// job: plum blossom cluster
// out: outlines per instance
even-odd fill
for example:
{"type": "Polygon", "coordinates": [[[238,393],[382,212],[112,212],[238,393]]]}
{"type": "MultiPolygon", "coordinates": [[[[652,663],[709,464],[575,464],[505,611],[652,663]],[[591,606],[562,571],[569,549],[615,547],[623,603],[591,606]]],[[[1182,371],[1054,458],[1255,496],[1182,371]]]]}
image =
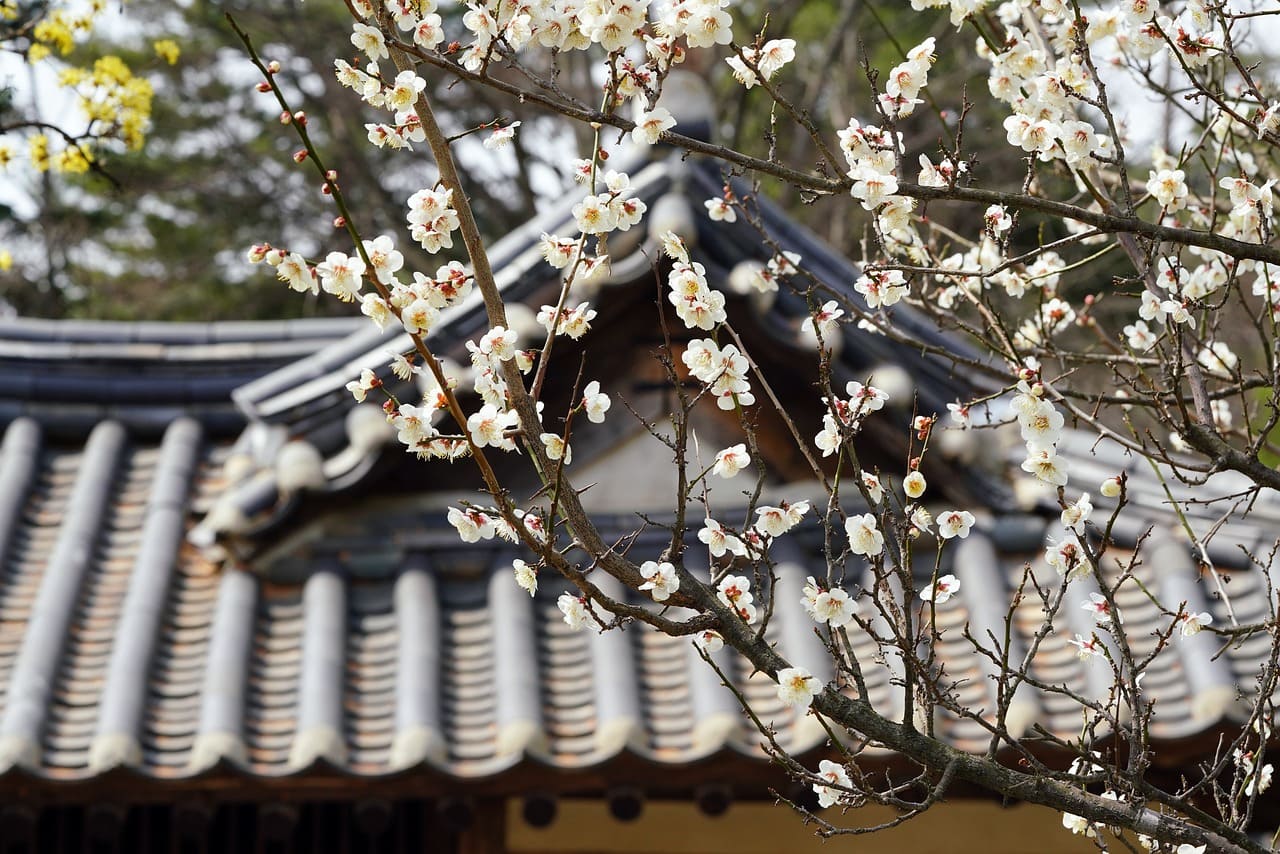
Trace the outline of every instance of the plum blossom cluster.
{"type": "Polygon", "coordinates": [[[433,254],[453,246],[452,233],[459,228],[458,213],[452,208],[452,190],[443,188],[424,188],[409,197],[407,218],[411,237],[428,252],[433,254]]]}
{"type": "Polygon", "coordinates": [[[729,608],[748,624],[754,623],[757,618],[757,609],[754,603],[754,596],[750,589],[750,581],[747,577],[738,575],[726,575],[717,586],[717,598],[724,605],[729,608]]]}
{"type": "Polygon", "coordinates": [[[556,306],[542,305],[535,319],[548,330],[548,334],[565,335],[574,340],[580,339],[590,328],[591,321],[596,317],[597,313],[587,302],[581,302],[577,306],[561,308],[558,312],[556,306]]]}
{"type": "Polygon", "coordinates": [[[627,195],[631,189],[629,175],[611,169],[604,177],[605,192],[585,196],[572,210],[577,227],[582,234],[595,235],[618,231],[626,231],[640,222],[647,207],[641,199],[627,195]]]}
{"type": "Polygon", "coordinates": [[[608,255],[589,255],[584,253],[582,241],[543,233],[540,242],[540,252],[549,265],[556,269],[567,270],[570,282],[586,283],[607,270],[608,255]]]}
{"type": "MultiPolygon", "coordinates": [[[[822,402],[828,407],[823,416],[823,429],[814,437],[815,445],[821,450],[824,457],[836,453],[845,436],[851,436],[859,430],[865,418],[871,414],[882,409],[888,399],[888,394],[878,388],[851,380],[846,386],[847,398],[823,398],[822,402]]],[[[876,480],[876,492],[880,488],[876,480]]]]}
{"type": "Polygon", "coordinates": [[[669,232],[662,236],[664,251],[674,262],[668,277],[670,292],[668,297],[677,315],[687,328],[709,331],[726,321],[725,296],[721,291],[711,289],[707,280],[705,267],[700,263],[691,261],[684,243],[677,235],[669,232]]]}
{"type": "Polygon", "coordinates": [[[881,109],[885,115],[896,118],[909,116],[922,101],[917,97],[921,90],[927,86],[929,70],[935,60],[935,38],[929,37],[909,51],[905,61],[891,69],[885,80],[884,91],[879,98],[881,109]]]}
{"type": "Polygon", "coordinates": [[[840,628],[850,623],[859,611],[858,603],[847,591],[840,587],[827,588],[810,576],[806,580],[801,599],[801,603],[808,615],[818,624],[826,624],[833,628],[840,628]]]}
{"type": "MultiPolygon", "coordinates": [[[[520,543],[522,534],[506,520],[500,511],[492,507],[484,508],[468,506],[460,508],[450,507],[445,517],[463,542],[473,543],[497,537],[512,543],[520,543]]],[[[536,542],[546,542],[549,535],[539,512],[514,508],[511,513],[524,530],[524,534],[536,542]]]]}
{"type": "Polygon", "coordinates": [[[1021,468],[1045,483],[1055,486],[1065,486],[1068,479],[1067,471],[1057,453],[1057,444],[1061,437],[1064,425],[1064,417],[1046,396],[1046,388],[1039,379],[1039,364],[1032,360],[1019,371],[1018,392],[1011,400],[1011,406],[1017,418],[1023,440],[1026,444],[1027,456],[1021,468]]]}
{"type": "Polygon", "coordinates": [[[778,291],[780,283],[797,273],[801,257],[798,253],[790,251],[778,252],[764,264],[750,263],[742,265],[747,275],[736,274],[731,283],[741,292],[773,293],[778,291]]]}
{"type": "Polygon", "coordinates": [[[682,361],[696,379],[704,383],[720,409],[730,411],[739,406],[749,406],[755,403],[748,379],[749,362],[734,344],[729,344],[722,348],[712,339],[695,339],[688,344],[681,357],[682,361]]]}
{"type": "Polygon", "coordinates": [[[939,308],[949,310],[958,305],[964,294],[976,295],[985,289],[996,287],[1012,298],[1021,299],[1029,293],[1047,298],[1039,318],[1033,318],[1020,327],[1017,334],[1023,346],[1041,342],[1045,329],[1052,335],[1063,330],[1075,319],[1074,310],[1057,298],[1057,289],[1066,261],[1056,252],[1049,250],[1039,252],[1033,261],[1025,264],[1006,264],[998,238],[1003,221],[1010,219],[1004,211],[997,211],[984,218],[984,234],[973,247],[962,253],[954,253],[939,259],[937,266],[942,270],[935,278],[943,287],[933,296],[939,308]]]}
{"type": "Polygon", "coordinates": [[[391,248],[390,238],[383,236],[372,242],[367,242],[366,250],[378,273],[379,281],[388,286],[388,299],[384,300],[378,293],[363,294],[360,310],[382,329],[398,318],[404,329],[411,334],[426,335],[438,321],[441,311],[457,303],[471,292],[473,281],[471,273],[459,262],[451,262],[438,268],[433,277],[415,271],[412,282],[404,282],[393,274],[403,266],[403,255],[391,248]]]}
{"type": "Polygon", "coordinates": [[[746,88],[751,89],[758,83],[769,80],[787,64],[795,58],[795,39],[784,38],[768,40],[758,49],[749,46],[742,49],[741,56],[727,57],[726,62],[732,70],[734,78],[746,88]]]}

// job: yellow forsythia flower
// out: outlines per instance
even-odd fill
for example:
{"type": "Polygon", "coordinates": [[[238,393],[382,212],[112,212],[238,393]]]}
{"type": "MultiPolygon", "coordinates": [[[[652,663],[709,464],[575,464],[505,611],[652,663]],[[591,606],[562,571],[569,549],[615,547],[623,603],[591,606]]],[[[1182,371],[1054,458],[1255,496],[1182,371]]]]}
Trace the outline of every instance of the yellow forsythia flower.
{"type": "Polygon", "coordinates": [[[32,52],[39,45],[46,46],[46,49],[55,49],[64,56],[70,53],[74,46],[74,38],[72,29],[63,15],[56,13],[39,22],[32,31],[33,38],[38,45],[32,45],[32,52]]]}
{"type": "Polygon", "coordinates": [[[153,46],[156,54],[170,65],[175,65],[180,55],[180,49],[178,45],[174,40],[168,39],[164,39],[154,42],[153,46]]]}
{"type": "Polygon", "coordinates": [[[50,166],[49,151],[49,141],[47,136],[43,134],[35,134],[29,140],[29,156],[33,167],[42,172],[47,170],[50,166]]]}
{"type": "Polygon", "coordinates": [[[89,170],[92,159],[88,152],[79,145],[71,145],[57,154],[54,159],[54,166],[59,171],[70,174],[82,174],[89,170]]]}

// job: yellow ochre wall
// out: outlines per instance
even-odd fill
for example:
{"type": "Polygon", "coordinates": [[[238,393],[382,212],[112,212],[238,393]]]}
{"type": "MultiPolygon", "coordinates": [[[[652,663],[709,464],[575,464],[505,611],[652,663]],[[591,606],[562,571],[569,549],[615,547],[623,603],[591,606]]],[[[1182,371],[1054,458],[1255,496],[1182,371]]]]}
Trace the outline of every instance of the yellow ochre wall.
{"type": "MultiPolygon", "coordinates": [[[[850,851],[866,854],[1075,854],[1098,850],[1081,837],[1072,836],[1062,825],[1060,813],[1026,804],[1005,808],[989,802],[967,801],[941,804],[901,826],[872,834],[842,836],[823,840],[786,807],[755,803],[734,803],[722,817],[706,817],[693,804],[673,801],[646,803],[642,817],[628,824],[612,819],[604,801],[561,801],[556,821],[546,829],[531,828],[521,819],[519,801],[508,803],[507,850],[524,854],[764,854],[850,851]]],[[[842,826],[873,826],[891,819],[891,810],[869,807],[840,814],[838,810],[825,810],[823,819],[842,826]]]]}

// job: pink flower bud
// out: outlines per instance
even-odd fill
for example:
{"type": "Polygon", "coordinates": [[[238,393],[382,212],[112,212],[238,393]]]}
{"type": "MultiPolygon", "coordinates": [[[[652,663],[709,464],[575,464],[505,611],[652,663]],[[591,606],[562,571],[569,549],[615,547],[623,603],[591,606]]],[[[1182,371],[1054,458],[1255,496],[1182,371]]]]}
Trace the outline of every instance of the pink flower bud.
{"type": "Polygon", "coordinates": [[[278,73],[281,69],[281,65],[278,61],[272,60],[267,65],[267,70],[269,74],[274,74],[278,73]]]}
{"type": "Polygon", "coordinates": [[[302,163],[306,159],[308,155],[306,149],[300,149],[293,154],[294,161],[298,163],[302,163]]]}
{"type": "Polygon", "coordinates": [[[337,216],[333,221],[333,226],[336,228],[345,228],[347,224],[345,217],[341,216],[337,216]]]}
{"type": "Polygon", "coordinates": [[[304,111],[300,110],[294,113],[293,118],[297,123],[305,127],[307,123],[307,117],[304,111]]]}
{"type": "Polygon", "coordinates": [[[287,111],[282,111],[279,117],[279,120],[282,125],[287,125],[292,122],[292,118],[291,114],[287,111]]]}
{"type": "Polygon", "coordinates": [[[265,82],[259,82],[255,87],[258,92],[265,93],[271,91],[271,87],[270,84],[264,81],[265,82]]]}
{"type": "Polygon", "coordinates": [[[254,244],[247,253],[248,260],[253,263],[258,263],[264,260],[271,249],[270,245],[265,243],[254,244]]]}

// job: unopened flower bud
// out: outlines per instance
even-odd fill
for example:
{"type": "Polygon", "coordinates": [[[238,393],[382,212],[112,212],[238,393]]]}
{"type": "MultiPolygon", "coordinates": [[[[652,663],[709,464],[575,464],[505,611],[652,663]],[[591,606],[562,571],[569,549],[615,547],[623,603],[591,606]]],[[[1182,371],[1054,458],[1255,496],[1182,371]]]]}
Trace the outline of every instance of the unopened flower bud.
{"type": "Polygon", "coordinates": [[[302,163],[306,159],[308,155],[306,149],[300,149],[293,154],[294,161],[298,163],[302,163]]]}
{"type": "Polygon", "coordinates": [[[1021,380],[1029,382],[1035,379],[1036,374],[1031,368],[1020,368],[1018,375],[1021,380]]]}
{"type": "Polygon", "coordinates": [[[251,246],[247,254],[248,260],[252,263],[258,263],[263,261],[271,250],[270,244],[261,243],[251,246]]]}
{"type": "Polygon", "coordinates": [[[330,184],[326,182],[326,183],[322,185],[321,190],[322,194],[327,195],[331,195],[332,190],[330,184]]]}
{"type": "Polygon", "coordinates": [[[271,91],[270,84],[264,81],[258,83],[255,88],[258,92],[265,93],[271,91]]]}
{"type": "Polygon", "coordinates": [[[338,171],[331,169],[326,171],[325,176],[326,180],[330,182],[336,182],[338,177],[338,171]]]}
{"type": "Polygon", "coordinates": [[[1113,477],[1103,481],[1100,487],[1100,492],[1104,497],[1111,498],[1118,497],[1121,493],[1123,488],[1121,479],[1118,477],[1113,477]]]}
{"type": "Polygon", "coordinates": [[[282,111],[280,115],[279,120],[282,125],[287,125],[291,123],[292,119],[291,114],[287,111],[282,111]]]}
{"type": "Polygon", "coordinates": [[[274,74],[278,73],[281,69],[281,65],[278,61],[272,60],[266,65],[268,74],[274,74]]]}
{"type": "Polygon", "coordinates": [[[267,264],[274,267],[279,265],[282,262],[286,255],[283,249],[271,248],[267,253],[264,259],[267,264]]]}
{"type": "Polygon", "coordinates": [[[907,475],[903,482],[904,491],[907,496],[912,499],[919,498],[925,491],[927,484],[923,475],[918,471],[914,471],[907,475]]]}
{"type": "Polygon", "coordinates": [[[347,224],[346,218],[342,216],[338,216],[334,218],[333,223],[333,228],[345,228],[347,224]]]}
{"type": "Polygon", "coordinates": [[[294,121],[305,127],[307,123],[307,117],[304,111],[298,110],[300,111],[295,112],[293,116],[294,121]]]}

